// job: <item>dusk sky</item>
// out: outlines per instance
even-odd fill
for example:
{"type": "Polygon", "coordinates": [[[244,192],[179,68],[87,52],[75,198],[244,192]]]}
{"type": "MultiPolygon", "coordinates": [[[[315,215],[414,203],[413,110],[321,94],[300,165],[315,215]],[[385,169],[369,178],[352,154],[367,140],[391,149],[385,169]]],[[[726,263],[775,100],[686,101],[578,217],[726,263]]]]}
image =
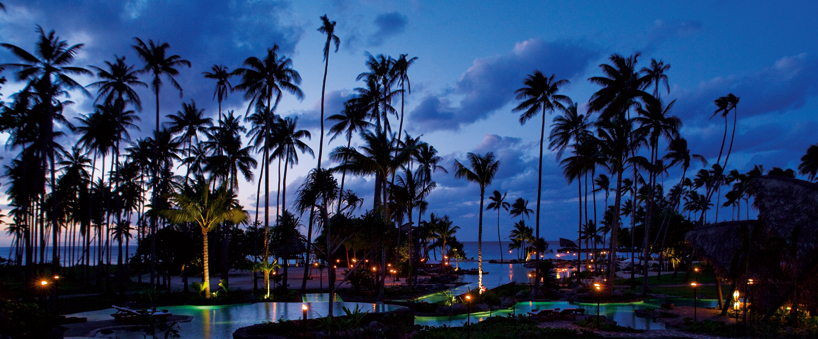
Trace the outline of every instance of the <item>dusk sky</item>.
{"type": "MultiPolygon", "coordinates": [[[[0,41],[34,51],[37,24],[71,44],[85,43],[76,61],[77,66],[98,65],[124,55],[131,64],[143,65],[131,47],[134,37],[170,43],[170,51],[193,63],[176,78],[184,89],[183,98],[170,86],[163,87],[160,98],[163,117],[181,110],[181,103],[194,100],[216,121],[217,103],[213,98],[215,82],[201,75],[216,63],[234,70],[249,56],[262,57],[267,49],[277,43],[302,77],[303,101],[286,94],[277,113],[286,116],[299,116],[298,127],[311,129],[313,137],[308,143],[318,153],[318,126],[323,70],[322,49],[326,36],[317,31],[322,14],[337,22],[336,33],[341,39],[340,51],[330,54],[325,114],[340,113],[343,104],[363,82],[354,81],[365,69],[366,54],[419,57],[409,70],[412,92],[406,96],[406,130],[437,148],[450,174],[434,173],[438,188],[429,197],[429,212],[450,216],[461,229],[456,236],[462,241],[477,240],[478,186],[453,177],[453,159],[464,159],[467,152],[495,152],[501,163],[497,177],[487,191],[508,192],[509,201],[523,196],[535,209],[539,117],[521,127],[514,92],[535,69],[571,82],[561,92],[580,104],[581,111],[598,87],[586,79],[601,75],[599,67],[613,52],[627,56],[641,51],[638,68],[648,66],[652,57],[669,65],[670,94],[662,93],[663,99],[677,99],[671,113],[684,121],[680,134],[689,141],[691,151],[716,161],[724,127],[722,118],[709,119],[715,109],[714,99],[732,93],[741,98],[735,144],[728,168],[745,172],[757,165],[795,169],[809,145],[818,143],[818,26],[818,2],[723,1],[647,2],[597,1],[349,1],[231,1],[73,0],[69,1],[5,0],[6,13],[0,12],[0,41]]],[[[554,153],[547,151],[544,157],[541,230],[544,239],[577,238],[577,186],[567,183],[554,153]]],[[[134,141],[154,129],[154,96],[148,89],[139,91],[143,104],[141,132],[132,131],[134,141]]],[[[301,163],[288,175],[288,196],[293,195],[316,160],[300,154],[301,163]]],[[[366,209],[372,209],[373,179],[348,176],[346,186],[364,196],[366,209]]],[[[75,92],[66,114],[69,119],[92,111],[93,98],[75,92]]],[[[242,182],[238,197],[247,210],[254,211],[256,182],[242,182]]],[[[222,108],[243,115],[248,106],[241,92],[232,92],[222,108]]],[[[484,241],[496,240],[496,211],[484,214],[484,241]]],[[[0,91],[4,101],[23,87],[8,70],[3,73],[9,81],[0,91]]],[[[505,211],[499,220],[504,238],[513,225],[505,211]]],[[[6,49],[0,50],[0,63],[18,62],[6,49]]],[[[664,180],[675,184],[682,172],[675,167],[664,180]]],[[[341,137],[325,147],[324,155],[343,143],[341,137]]],[[[4,149],[4,165],[20,151],[4,149]]],[[[731,208],[723,208],[718,219],[730,219],[731,208]]],[[[65,145],[73,145],[77,137],[72,135],[60,141],[65,145]]],[[[78,77],[80,84],[90,84],[94,78],[78,77]]],[[[10,239],[0,235],[0,246],[8,246],[10,239]]],[[[0,208],[7,214],[7,199],[2,198],[0,208]]],[[[601,212],[605,195],[596,198],[601,212]]],[[[696,163],[688,173],[702,168],[696,163]]]]}

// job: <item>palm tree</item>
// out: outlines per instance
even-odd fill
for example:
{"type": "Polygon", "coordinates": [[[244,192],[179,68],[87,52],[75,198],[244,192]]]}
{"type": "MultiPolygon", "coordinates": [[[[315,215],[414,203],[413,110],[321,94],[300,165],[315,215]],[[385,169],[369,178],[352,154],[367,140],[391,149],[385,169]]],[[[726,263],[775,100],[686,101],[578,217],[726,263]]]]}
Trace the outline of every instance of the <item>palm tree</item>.
{"type": "Polygon", "coordinates": [[[309,131],[305,130],[297,130],[298,117],[287,117],[282,120],[276,142],[277,148],[273,151],[272,156],[284,159],[284,170],[282,186],[282,209],[286,211],[286,180],[288,167],[298,163],[298,158],[297,151],[314,156],[313,150],[305,143],[300,140],[304,138],[309,139],[312,137],[309,131]]]}
{"type": "Polygon", "coordinates": [[[360,95],[359,100],[365,102],[364,106],[369,108],[370,116],[376,120],[376,127],[381,129],[387,132],[391,132],[391,126],[388,119],[389,114],[393,114],[397,116],[397,112],[391,105],[392,97],[402,90],[392,91],[391,87],[397,79],[396,74],[393,70],[396,61],[390,57],[379,55],[375,57],[370,54],[366,64],[369,71],[359,74],[356,80],[366,80],[367,88],[355,88],[360,95]]]}
{"type": "Polygon", "coordinates": [[[205,297],[210,298],[209,254],[208,249],[208,233],[221,223],[227,221],[234,223],[240,223],[247,219],[246,212],[242,210],[232,193],[228,190],[226,185],[221,185],[214,190],[210,190],[210,181],[202,177],[199,177],[193,182],[193,186],[185,184],[181,192],[170,194],[170,200],[176,208],[161,210],[159,214],[174,223],[195,223],[199,226],[203,236],[203,260],[205,297]]]}
{"type": "Polygon", "coordinates": [[[465,178],[467,181],[477,183],[480,188],[480,198],[478,226],[478,285],[481,294],[484,290],[482,282],[482,232],[485,188],[492,182],[497,172],[500,162],[496,160],[493,152],[489,152],[485,155],[481,155],[469,152],[467,155],[467,163],[469,167],[464,166],[460,161],[455,160],[454,164],[455,178],[465,178]]]}
{"type": "Polygon", "coordinates": [[[319,151],[317,168],[321,168],[323,149],[324,127],[324,104],[326,83],[330,50],[331,44],[335,43],[335,52],[337,53],[340,43],[340,38],[334,34],[335,30],[336,22],[329,20],[326,14],[319,18],[322,20],[322,26],[318,28],[318,31],[327,35],[327,39],[323,51],[323,57],[325,62],[325,66],[322,86],[320,123],[321,129],[319,145],[319,151]]]}
{"type": "MultiPolygon", "coordinates": [[[[212,123],[212,119],[204,117],[204,109],[199,109],[196,104],[192,99],[190,103],[182,103],[182,110],[166,117],[171,120],[165,124],[166,128],[172,133],[177,136],[175,141],[183,145],[187,144],[186,152],[188,156],[192,156],[193,140],[198,144],[198,133],[205,133],[212,123]]],[[[185,179],[186,182],[190,174],[190,164],[188,164],[185,179]]]]}
{"type": "Polygon", "coordinates": [[[809,146],[805,155],[800,158],[801,162],[798,167],[799,174],[803,175],[807,175],[809,181],[815,181],[816,175],[818,172],[818,144],[809,146]]]}
{"type": "MultiPolygon", "coordinates": [[[[670,141],[675,140],[678,136],[678,132],[682,124],[680,119],[675,116],[669,116],[668,113],[673,106],[676,100],[671,101],[667,106],[663,107],[663,103],[659,98],[647,100],[645,106],[637,108],[637,111],[641,116],[634,118],[635,123],[641,125],[636,129],[635,134],[648,137],[648,142],[650,149],[650,164],[648,188],[653,188],[656,184],[656,177],[663,168],[655,168],[659,158],[658,149],[658,143],[660,138],[670,141]]],[[[652,220],[654,204],[654,189],[648,189],[648,193],[644,226],[645,226],[645,233],[643,245],[643,257],[648,259],[649,245],[650,225],[652,220]]],[[[643,294],[647,294],[648,284],[648,275],[645,274],[643,280],[643,294]]]]}
{"type": "MultiPolygon", "coordinates": [[[[348,141],[347,148],[351,148],[351,138],[356,132],[360,133],[369,128],[372,124],[365,120],[366,118],[366,111],[358,108],[355,104],[354,99],[344,103],[344,109],[341,113],[332,115],[327,118],[327,120],[337,122],[330,128],[329,132],[332,136],[330,142],[343,133],[345,133],[348,141]]],[[[340,190],[342,193],[344,190],[345,177],[346,171],[343,169],[341,181],[340,190]]],[[[338,210],[341,207],[339,203],[338,210]]],[[[343,159],[344,163],[347,159],[343,159]]]]}
{"type": "MultiPolygon", "coordinates": [[[[412,213],[415,206],[421,210],[426,209],[422,200],[432,192],[436,187],[436,183],[432,181],[428,182],[424,181],[421,172],[414,172],[405,166],[402,166],[403,172],[403,176],[397,176],[397,184],[393,185],[391,189],[394,195],[396,192],[404,198],[410,227],[408,232],[409,272],[409,277],[411,280],[414,264],[412,246],[413,242],[412,233],[412,228],[413,222],[412,213]]],[[[402,233],[402,229],[398,234],[402,233]]]]}
{"type": "Polygon", "coordinates": [[[398,135],[398,140],[401,140],[401,132],[403,131],[404,113],[404,101],[406,92],[411,93],[411,85],[408,76],[408,68],[419,58],[415,57],[407,59],[408,55],[402,53],[394,63],[392,70],[393,75],[401,88],[401,107],[399,128],[398,135]]]}
{"type": "Polygon", "coordinates": [[[671,64],[664,64],[663,60],[656,61],[656,59],[652,59],[649,68],[644,66],[641,70],[641,73],[645,74],[646,78],[645,80],[648,84],[652,83],[654,85],[654,89],[653,96],[658,99],[660,98],[659,89],[662,82],[664,82],[665,87],[668,94],[669,94],[669,87],[668,78],[665,72],[671,68],[671,64]]]}
{"type": "MultiPolygon", "coordinates": [[[[453,222],[448,215],[445,215],[441,218],[437,218],[433,216],[430,216],[430,220],[435,220],[434,226],[432,229],[432,235],[441,242],[441,256],[445,259],[448,252],[446,250],[447,244],[449,240],[455,237],[455,233],[461,228],[458,226],[453,226],[453,222]]],[[[444,261],[448,264],[448,259],[444,261]]]]}
{"type": "MultiPolygon", "coordinates": [[[[725,128],[722,142],[718,158],[716,164],[726,169],[727,161],[732,150],[732,146],[735,133],[737,118],[737,113],[735,110],[739,101],[739,97],[737,97],[731,93],[726,96],[715,99],[715,104],[717,107],[710,119],[719,114],[724,118],[725,128]],[[726,140],[727,130],[728,126],[727,117],[732,109],[734,112],[734,120],[731,140],[725,160],[725,162],[722,166],[720,162],[726,140]]],[[[716,187],[709,187],[705,195],[709,201],[715,190],[710,189],[716,187]]],[[[720,179],[721,173],[719,173],[719,178],[715,178],[717,183],[720,179]]],[[[703,218],[704,213],[702,215],[703,218]]],[[[701,222],[703,222],[702,218],[701,222]]]]}
{"type": "MultiPolygon", "coordinates": [[[[151,86],[155,94],[156,110],[155,118],[156,122],[155,132],[159,132],[160,126],[160,115],[159,94],[162,84],[162,78],[163,74],[168,80],[179,92],[181,97],[183,92],[181,87],[174,77],[179,74],[178,68],[182,66],[192,67],[190,62],[177,55],[167,56],[170,45],[167,43],[155,43],[149,39],[147,45],[139,38],[135,36],[136,45],[132,46],[137,53],[138,57],[145,63],[145,67],[140,71],[150,73],[152,77],[151,86]]],[[[150,280],[151,285],[154,285],[155,272],[154,268],[155,264],[155,234],[158,221],[153,217],[151,228],[151,241],[150,280]]],[[[156,204],[157,194],[157,190],[160,166],[156,160],[154,165],[153,188],[153,195],[152,199],[156,204]]],[[[154,144],[155,151],[159,151],[159,144],[154,144]]],[[[154,154],[155,161],[159,155],[154,154]]],[[[158,138],[154,140],[158,143],[158,138]]]]}
{"type": "MultiPolygon", "coordinates": [[[[59,114],[62,104],[53,102],[58,97],[66,94],[65,90],[78,89],[87,93],[70,75],[92,75],[89,71],[80,67],[70,66],[83,44],[69,46],[66,41],[60,41],[53,30],[46,34],[38,25],[39,40],[36,44],[36,55],[32,54],[17,46],[5,43],[0,44],[21,59],[22,63],[15,63],[1,64],[0,68],[7,68],[18,69],[16,76],[18,80],[28,81],[27,88],[35,88],[44,109],[43,127],[45,144],[44,154],[48,156],[50,167],[50,181],[52,189],[56,187],[55,150],[53,144],[55,133],[53,127],[55,116],[59,114]]],[[[58,272],[59,268],[58,251],[58,233],[60,228],[58,224],[58,218],[52,216],[52,258],[53,272],[58,272]]],[[[51,192],[51,205],[53,216],[57,216],[57,193],[51,192]]]]}
{"type": "MultiPolygon", "coordinates": [[[[534,74],[528,75],[524,83],[525,87],[518,89],[516,99],[524,101],[514,108],[514,112],[523,112],[519,120],[522,125],[537,114],[541,109],[542,113],[541,133],[539,146],[537,204],[535,218],[536,238],[539,239],[540,233],[540,222],[542,179],[542,169],[544,138],[545,118],[546,111],[552,112],[556,109],[564,110],[564,104],[570,104],[570,99],[566,96],[558,94],[560,87],[568,84],[567,80],[561,80],[555,81],[555,74],[550,77],[545,77],[540,71],[535,70],[534,74]]],[[[536,284],[539,284],[539,270],[537,270],[536,284]]]]}
{"type": "Polygon", "coordinates": [[[148,85],[138,79],[139,70],[134,70],[135,66],[126,64],[125,57],[115,56],[116,61],[112,63],[106,60],[107,70],[94,66],[88,66],[96,71],[96,74],[101,80],[88,85],[87,87],[94,87],[98,88],[98,96],[94,103],[97,104],[101,98],[105,97],[104,103],[108,105],[113,104],[115,100],[120,100],[127,104],[128,103],[133,104],[138,111],[142,109],[140,97],[133,87],[148,87],[148,85]]]}
{"type": "MultiPolygon", "coordinates": [[[[334,244],[331,235],[330,209],[331,204],[337,200],[339,194],[337,182],[333,176],[331,171],[319,168],[310,171],[307,178],[298,191],[296,201],[297,209],[303,213],[308,210],[317,210],[322,224],[325,230],[326,246],[325,258],[332,258],[335,252],[342,244],[334,244]]],[[[329,291],[331,296],[334,296],[335,290],[335,278],[334,274],[335,270],[330,270],[329,282],[329,291]]],[[[330,308],[328,316],[331,320],[333,316],[332,305],[334,297],[330,297],[330,308]]]]}
{"type": "Polygon", "coordinates": [[[221,105],[223,100],[227,99],[227,92],[234,90],[228,79],[234,75],[234,73],[228,72],[228,68],[223,65],[213,65],[211,68],[211,72],[203,72],[204,78],[213,79],[217,81],[214,93],[214,97],[218,102],[218,107],[219,121],[223,120],[221,105]]]}
{"type": "Polygon", "coordinates": [[[500,227],[500,210],[504,209],[508,212],[510,205],[509,203],[505,201],[507,193],[501,195],[499,191],[495,190],[492,196],[489,197],[490,202],[486,208],[487,211],[492,209],[497,210],[497,221],[498,239],[498,243],[500,247],[500,251],[501,263],[503,263],[503,251],[501,242],[500,227]]]}

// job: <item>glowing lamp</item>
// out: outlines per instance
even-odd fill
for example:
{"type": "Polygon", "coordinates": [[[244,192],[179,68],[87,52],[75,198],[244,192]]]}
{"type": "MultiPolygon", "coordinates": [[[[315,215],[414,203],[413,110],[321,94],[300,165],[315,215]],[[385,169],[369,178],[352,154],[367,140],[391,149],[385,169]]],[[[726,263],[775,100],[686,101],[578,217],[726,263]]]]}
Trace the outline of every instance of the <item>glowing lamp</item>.
{"type": "Polygon", "coordinates": [[[45,280],[43,280],[40,282],[42,286],[45,286],[49,283],[45,280]]]}
{"type": "Polygon", "coordinates": [[[302,309],[303,311],[307,311],[308,310],[308,306],[306,304],[302,304],[302,309]]]}

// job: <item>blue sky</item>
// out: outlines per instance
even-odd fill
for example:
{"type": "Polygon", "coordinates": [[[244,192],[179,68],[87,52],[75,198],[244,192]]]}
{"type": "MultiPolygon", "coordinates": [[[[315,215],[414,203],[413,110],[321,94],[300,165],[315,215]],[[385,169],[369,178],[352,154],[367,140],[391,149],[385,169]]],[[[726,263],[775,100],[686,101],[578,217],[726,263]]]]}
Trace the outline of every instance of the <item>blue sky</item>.
{"type": "MultiPolygon", "coordinates": [[[[38,24],[72,44],[86,43],[76,65],[99,65],[117,55],[125,55],[130,63],[139,63],[131,47],[133,37],[169,42],[173,53],[191,61],[192,69],[184,69],[177,79],[184,89],[183,97],[167,86],[160,97],[163,116],[177,111],[192,99],[214,117],[218,108],[212,94],[214,84],[200,75],[216,63],[235,69],[249,56],[260,56],[276,42],[302,76],[303,101],[285,96],[279,114],[299,116],[299,126],[312,129],[313,139],[308,143],[317,151],[321,80],[323,73],[322,49],[325,37],[317,31],[323,13],[339,23],[335,32],[341,39],[341,49],[330,56],[326,109],[329,114],[340,111],[341,105],[361,83],[354,80],[365,68],[366,53],[396,56],[402,53],[419,58],[409,72],[413,91],[406,99],[406,130],[437,147],[449,170],[454,158],[464,159],[465,153],[495,151],[501,161],[500,172],[489,190],[508,192],[510,198],[523,197],[535,205],[536,187],[538,124],[520,125],[512,109],[517,103],[512,94],[535,69],[571,81],[562,92],[583,105],[597,88],[586,79],[600,74],[598,66],[613,53],[628,55],[641,51],[640,68],[655,58],[673,65],[668,74],[672,93],[663,97],[679,100],[671,113],[683,118],[682,136],[689,140],[692,151],[713,160],[717,156],[723,130],[722,121],[708,120],[714,109],[713,100],[731,92],[741,97],[737,135],[730,167],[746,172],[754,165],[795,168],[809,145],[817,142],[814,132],[818,127],[818,42],[817,3],[810,1],[789,2],[785,7],[772,2],[736,1],[642,2],[624,4],[618,1],[527,2],[471,1],[172,1],[81,1],[4,0],[8,12],[0,14],[0,40],[32,51],[38,24]]],[[[545,152],[542,233],[546,239],[576,236],[576,186],[567,184],[553,152],[545,152]]],[[[434,177],[440,187],[429,197],[429,212],[447,214],[462,228],[457,238],[476,241],[478,188],[443,172],[434,177]]],[[[143,118],[135,138],[153,129],[153,94],[142,90],[143,118]]],[[[288,177],[288,193],[292,195],[315,160],[305,155],[288,177]]],[[[360,192],[371,208],[372,179],[354,177],[346,186],[360,192]]],[[[67,116],[90,112],[92,100],[74,92],[67,116]]],[[[239,197],[248,210],[255,204],[255,183],[241,183],[239,197]]],[[[234,91],[223,107],[243,114],[248,104],[234,91]]],[[[485,240],[496,236],[496,214],[487,213],[485,240]]],[[[4,100],[21,88],[6,71],[9,81],[1,91],[4,100]]],[[[501,234],[507,234],[512,222],[506,215],[501,216],[501,234]]],[[[0,63],[17,61],[4,50],[0,52],[0,63]]],[[[667,181],[676,182],[681,171],[671,170],[667,181]]],[[[6,162],[18,151],[2,150],[6,162]]],[[[729,218],[731,210],[723,208],[719,218],[729,218]]],[[[93,79],[79,78],[81,84],[91,83],[93,79]]],[[[63,142],[71,145],[76,137],[72,136],[63,142]]],[[[0,238],[0,247],[8,243],[8,239],[0,238]]],[[[338,139],[329,148],[342,144],[338,139]]]]}

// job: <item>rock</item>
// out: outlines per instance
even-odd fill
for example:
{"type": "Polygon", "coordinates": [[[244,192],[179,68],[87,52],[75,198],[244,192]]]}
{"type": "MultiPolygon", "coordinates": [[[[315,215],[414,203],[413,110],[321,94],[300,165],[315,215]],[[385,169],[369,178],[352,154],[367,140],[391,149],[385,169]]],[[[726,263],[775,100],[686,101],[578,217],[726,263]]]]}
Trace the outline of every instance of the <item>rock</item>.
{"type": "Polygon", "coordinates": [[[377,321],[373,321],[368,325],[368,329],[375,331],[383,331],[387,329],[389,327],[377,321]]]}
{"type": "Polygon", "coordinates": [[[519,299],[527,296],[528,294],[529,293],[524,293],[524,291],[520,291],[514,296],[519,299]]]}
{"type": "Polygon", "coordinates": [[[491,311],[495,311],[500,309],[500,307],[498,306],[491,306],[491,311]]]}
{"type": "Polygon", "coordinates": [[[485,304],[477,304],[473,306],[472,311],[475,312],[489,311],[490,309],[489,305],[485,304]]]}
{"type": "Polygon", "coordinates": [[[500,299],[500,307],[503,308],[509,308],[513,306],[514,304],[513,299],[511,298],[505,297],[500,299]]]}
{"type": "Polygon", "coordinates": [[[452,314],[452,307],[446,306],[442,306],[435,310],[436,315],[437,314],[440,315],[448,315],[452,314]]]}
{"type": "Polygon", "coordinates": [[[460,303],[456,303],[451,306],[450,309],[452,313],[457,314],[465,313],[467,312],[467,308],[464,304],[460,303]]]}

